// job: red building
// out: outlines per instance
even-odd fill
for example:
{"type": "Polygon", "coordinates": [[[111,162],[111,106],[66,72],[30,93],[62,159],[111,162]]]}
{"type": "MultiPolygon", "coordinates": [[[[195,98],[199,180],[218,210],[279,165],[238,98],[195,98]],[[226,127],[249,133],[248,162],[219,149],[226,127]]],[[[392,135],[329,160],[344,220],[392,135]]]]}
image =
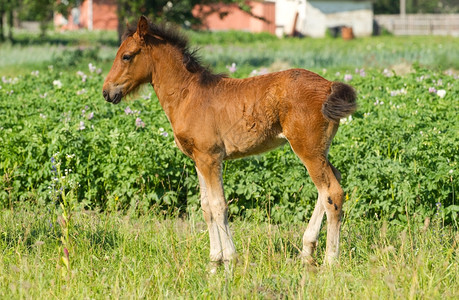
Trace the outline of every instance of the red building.
{"type": "Polygon", "coordinates": [[[72,9],[68,19],[65,19],[61,14],[55,14],[54,23],[57,27],[64,29],[72,29],[85,28],[91,30],[95,29],[106,30],[117,30],[118,23],[117,12],[116,14],[117,9],[116,0],[84,0],[81,5],[77,8],[72,9]]]}
{"type": "Polygon", "coordinates": [[[274,34],[276,29],[275,10],[275,2],[271,1],[252,1],[248,2],[251,8],[251,14],[241,10],[236,4],[224,5],[226,4],[216,4],[209,6],[196,6],[193,13],[196,16],[204,15],[203,22],[203,27],[209,30],[239,30],[251,32],[268,32],[274,34]],[[223,18],[219,18],[222,13],[227,15],[223,18]],[[218,12],[207,14],[213,10],[218,12]]]}
{"type": "MultiPolygon", "coordinates": [[[[250,1],[252,15],[249,14],[239,9],[236,4],[227,5],[223,4],[216,4],[212,6],[196,6],[192,13],[196,16],[201,16],[206,15],[203,19],[203,27],[209,30],[240,30],[252,32],[269,32],[274,34],[276,29],[275,16],[275,1],[250,1]],[[226,16],[221,20],[220,13],[225,13],[226,16]],[[210,13],[212,11],[218,9],[218,12],[210,13]],[[259,18],[263,18],[266,22],[259,18]]],[[[116,13],[117,9],[116,0],[84,0],[80,7],[72,9],[71,13],[67,19],[58,14],[54,17],[54,22],[56,26],[65,30],[69,30],[81,28],[91,29],[117,30],[118,22],[116,13]]]]}

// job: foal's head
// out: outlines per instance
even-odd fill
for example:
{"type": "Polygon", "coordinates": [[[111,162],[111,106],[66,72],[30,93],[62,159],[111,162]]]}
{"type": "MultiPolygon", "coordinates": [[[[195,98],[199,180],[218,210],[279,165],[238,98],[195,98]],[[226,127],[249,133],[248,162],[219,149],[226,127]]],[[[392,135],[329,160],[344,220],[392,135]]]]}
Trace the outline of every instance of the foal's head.
{"type": "Polygon", "coordinates": [[[147,50],[147,45],[146,41],[148,37],[149,29],[148,21],[145,17],[141,17],[138,22],[136,31],[128,36],[122,43],[117,53],[112,67],[105,80],[103,87],[103,95],[106,101],[116,104],[120,102],[122,98],[134,90],[142,84],[147,83],[151,81],[151,58],[147,50]]]}
{"type": "MultiPolygon", "coordinates": [[[[168,66],[181,66],[179,71],[180,76],[192,76],[197,84],[208,87],[207,86],[218,83],[223,78],[227,76],[224,74],[215,74],[209,69],[201,64],[195,50],[190,50],[187,38],[174,28],[163,24],[160,25],[150,24],[145,17],[141,17],[138,22],[136,29],[129,30],[126,38],[121,45],[118,51],[112,67],[103,85],[103,96],[108,101],[116,104],[120,102],[122,98],[134,90],[142,84],[152,82],[154,72],[163,74],[167,77],[175,76],[168,66]],[[163,62],[162,67],[158,65],[159,59],[163,62]],[[163,55],[168,53],[174,53],[174,55],[163,55]]],[[[157,78],[158,81],[163,79],[157,78]]]]}

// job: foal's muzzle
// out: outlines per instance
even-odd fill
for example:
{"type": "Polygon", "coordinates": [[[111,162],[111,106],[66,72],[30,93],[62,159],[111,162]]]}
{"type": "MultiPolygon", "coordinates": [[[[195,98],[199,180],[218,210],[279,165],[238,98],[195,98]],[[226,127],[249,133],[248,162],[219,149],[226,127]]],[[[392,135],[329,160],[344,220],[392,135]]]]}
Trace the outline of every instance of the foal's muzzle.
{"type": "Polygon", "coordinates": [[[107,90],[103,90],[103,96],[107,102],[114,103],[112,104],[117,104],[122,100],[122,96],[123,96],[121,92],[116,93],[113,98],[110,98],[110,94],[107,90]]]}

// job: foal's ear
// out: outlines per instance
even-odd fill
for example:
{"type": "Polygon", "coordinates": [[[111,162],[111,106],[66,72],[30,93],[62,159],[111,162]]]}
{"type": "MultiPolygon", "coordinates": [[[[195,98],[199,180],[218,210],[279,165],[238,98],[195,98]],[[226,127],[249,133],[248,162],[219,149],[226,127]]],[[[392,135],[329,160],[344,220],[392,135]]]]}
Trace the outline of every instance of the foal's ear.
{"type": "Polygon", "coordinates": [[[141,16],[138,22],[137,27],[137,34],[142,38],[147,35],[149,26],[148,23],[148,21],[145,16],[141,16]]]}

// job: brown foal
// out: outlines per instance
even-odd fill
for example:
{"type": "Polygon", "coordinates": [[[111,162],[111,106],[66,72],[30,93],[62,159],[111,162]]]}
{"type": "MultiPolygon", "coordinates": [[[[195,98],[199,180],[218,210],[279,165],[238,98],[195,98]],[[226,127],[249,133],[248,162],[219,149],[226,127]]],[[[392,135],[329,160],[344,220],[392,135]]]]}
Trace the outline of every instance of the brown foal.
{"type": "Polygon", "coordinates": [[[341,174],[328,160],[328,151],[332,140],[338,129],[340,119],[352,114],[356,110],[355,91],[351,86],[338,82],[331,82],[312,72],[300,68],[243,79],[228,78],[221,74],[214,74],[202,65],[188,46],[187,41],[178,31],[166,26],[151,24],[145,17],[141,17],[135,29],[128,31],[118,51],[112,67],[103,85],[103,96],[108,102],[117,103],[141,84],[148,83],[152,85],[173,129],[175,141],[178,147],[195,162],[200,185],[202,210],[207,224],[210,238],[210,260],[214,263],[235,261],[236,252],[228,222],[227,204],[224,195],[222,176],[222,160],[239,158],[271,150],[287,142],[306,167],[318,191],[318,199],[310,221],[304,234],[302,256],[309,262],[313,261],[312,255],[317,243],[323,216],[327,214],[327,237],[325,261],[330,264],[338,258],[340,229],[343,199],[343,191],[340,185],[341,174]]]}

